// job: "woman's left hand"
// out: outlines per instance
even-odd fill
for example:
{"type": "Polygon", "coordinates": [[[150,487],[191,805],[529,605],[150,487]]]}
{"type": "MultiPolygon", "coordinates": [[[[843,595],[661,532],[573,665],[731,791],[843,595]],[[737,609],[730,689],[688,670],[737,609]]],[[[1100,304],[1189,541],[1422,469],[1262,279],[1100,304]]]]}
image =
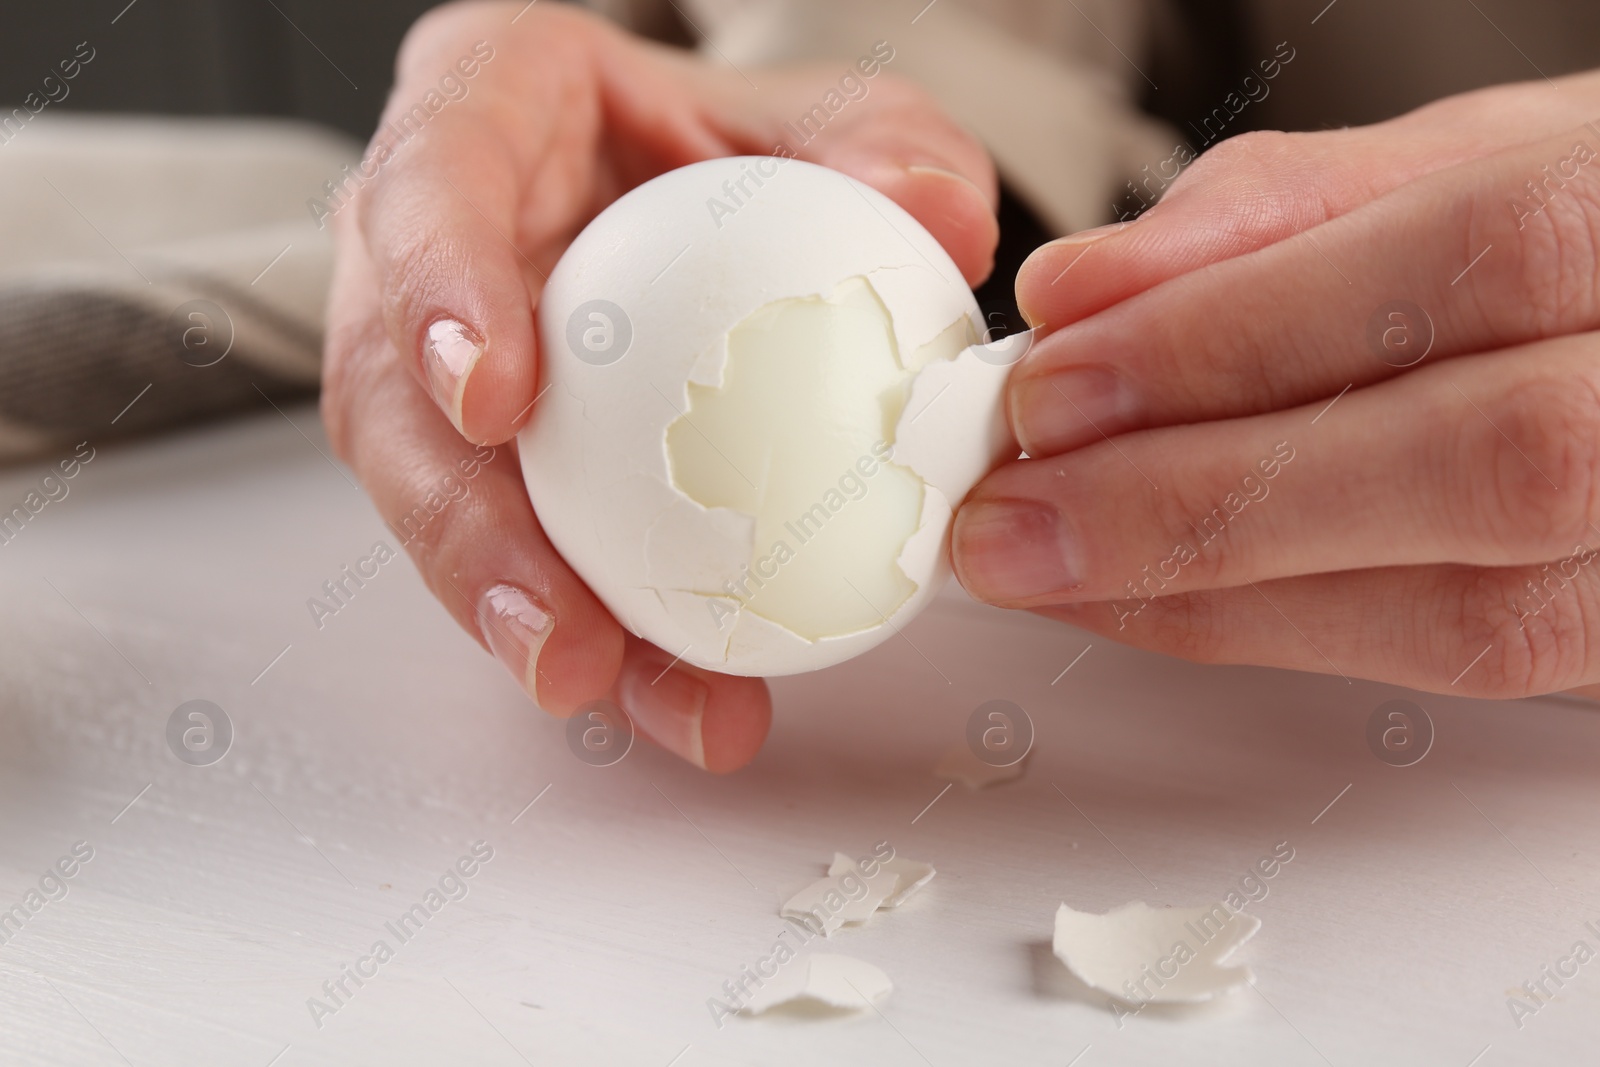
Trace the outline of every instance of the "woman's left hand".
{"type": "MultiPolygon", "coordinates": [[[[1438,166],[1389,164],[1375,152],[1371,169],[1406,172],[1370,190],[1328,193],[1328,176],[1297,168],[1246,174],[1267,206],[1297,200],[1296,181],[1315,198],[1350,202],[1296,226],[1239,198],[1237,221],[1188,209],[1192,234],[1152,216],[1168,258],[1189,266],[1102,310],[1091,296],[1038,344],[1014,372],[1008,396],[1014,431],[1030,456],[989,476],[960,510],[954,536],[956,569],[968,591],[989,603],[1035,610],[1132,644],[1204,661],[1253,663],[1371,678],[1428,690],[1512,698],[1600,682],[1600,261],[1600,125],[1571,122],[1571,95],[1542,116],[1507,121],[1493,94],[1482,92],[1472,151],[1439,149],[1438,166]],[[1244,247],[1207,254],[1219,230],[1244,247]]],[[[1115,250],[1146,222],[1087,245],[1041,250],[1018,281],[1023,308],[1050,306],[1049,275],[1090,291],[1103,289],[1095,259],[1116,279],[1139,275],[1115,250]]],[[[1600,115],[1595,77],[1569,80],[1600,115]]],[[[1212,188],[1227,185],[1228,169],[1195,165],[1212,188]]],[[[1463,110],[1435,107],[1435,114],[1459,123],[1463,110]]]]}

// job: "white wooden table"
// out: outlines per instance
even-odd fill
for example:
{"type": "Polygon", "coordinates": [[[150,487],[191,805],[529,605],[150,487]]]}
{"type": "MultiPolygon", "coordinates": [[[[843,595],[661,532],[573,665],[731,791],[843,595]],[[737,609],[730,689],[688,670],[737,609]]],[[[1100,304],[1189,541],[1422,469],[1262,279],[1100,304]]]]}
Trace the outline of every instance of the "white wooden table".
{"type": "MultiPolygon", "coordinates": [[[[1600,718],[1577,702],[1490,703],[1411,695],[1432,716],[1438,739],[1422,763],[1396,769],[1368,750],[1366,721],[1393,688],[1264,670],[1204,668],[1118,648],[1090,637],[1038,619],[980,608],[952,591],[899,639],[831,672],[777,681],[773,736],[750,770],[713,779],[642,744],[612,768],[592,768],[571,755],[563,735],[433,603],[405,560],[389,565],[318,632],[305,600],[387,534],[364,497],[313,446],[325,447],[311,407],[275,414],[132,446],[107,447],[0,552],[0,911],[21,904],[27,917],[0,948],[0,1062],[24,1064],[680,1064],[1423,1064],[1453,1067],[1595,1062],[1600,1031],[1600,962],[1590,962],[1518,1030],[1506,998],[1600,928],[1600,718]],[[1047,948],[1057,904],[1101,910],[1132,899],[1191,905],[1219,898],[1280,841],[1295,850],[1254,910],[1265,926],[1242,952],[1258,983],[1206,1008],[1144,1013],[1123,1023],[1061,968],[1047,948]],[[898,987],[880,1014],[818,1019],[766,1016],[715,1026],[706,1002],[780,934],[777,902],[819,875],[835,849],[864,854],[880,839],[939,870],[920,897],[827,944],[886,969],[898,987]],[[1007,697],[1029,710],[1039,737],[1024,780],[980,793],[944,788],[930,771],[981,701],[1007,697]],[[227,756],[208,767],[180,763],[165,740],[172,710],[193,698],[216,702],[236,730],[227,756]],[[402,944],[387,930],[479,839],[494,850],[467,887],[402,944]],[[398,948],[347,1000],[317,1027],[307,1003],[382,938],[398,948]],[[58,898],[28,912],[27,892],[80,841],[94,849],[58,898]]],[[[0,474],[0,510],[22,501],[43,466],[0,474]]]]}

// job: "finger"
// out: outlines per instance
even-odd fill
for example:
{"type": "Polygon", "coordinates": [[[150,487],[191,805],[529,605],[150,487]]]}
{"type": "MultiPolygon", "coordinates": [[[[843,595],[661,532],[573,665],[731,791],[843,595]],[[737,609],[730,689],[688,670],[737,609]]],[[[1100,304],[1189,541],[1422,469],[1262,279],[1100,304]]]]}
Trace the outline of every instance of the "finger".
{"type": "Polygon", "coordinates": [[[869,111],[835,131],[837,137],[818,138],[814,152],[802,151],[818,163],[850,175],[882,192],[920,222],[940,243],[961,270],[969,286],[977,287],[990,274],[1000,233],[996,217],[997,181],[992,163],[980,144],[927,99],[918,94],[869,111]]]}
{"type": "Polygon", "coordinates": [[[1243,415],[1303,404],[1397,374],[1424,354],[1431,361],[1596,327],[1600,317],[1594,244],[1600,235],[1600,137],[1584,129],[1426,176],[1389,195],[1292,239],[1172,280],[1098,315],[1057,331],[1036,345],[1013,375],[1007,396],[1012,424],[1026,452],[1048,454],[1131,429],[1243,415]],[[1392,335],[1385,314],[1421,339],[1403,352],[1383,347],[1392,335]],[[1529,190],[1533,178],[1551,183],[1541,202],[1529,190]]]}
{"type": "Polygon", "coordinates": [[[331,439],[362,477],[385,519],[416,561],[428,585],[458,620],[501,660],[536,701],[555,714],[569,714],[591,699],[610,690],[647,736],[696,765],[721,773],[746,764],[759,748],[769,726],[771,706],[764,683],[754,679],[723,677],[670,661],[659,649],[626,635],[547,543],[528,502],[513,449],[474,448],[453,432],[401,368],[372,307],[363,308],[363,294],[376,293],[374,272],[356,248],[340,257],[329,337],[329,382],[323,399],[331,439]]]}
{"type": "Polygon", "coordinates": [[[1259,249],[1339,216],[1423,175],[1514,145],[1549,136],[1588,120],[1600,98],[1600,75],[1582,74],[1547,82],[1497,87],[1444,99],[1387,122],[1353,129],[1290,134],[1259,130],[1220,142],[1196,158],[1187,144],[1131,182],[1137,199],[1158,203],[1133,223],[1120,223],[1085,231],[1042,246],[1020,268],[1016,283],[1019,306],[1031,324],[1050,330],[1064,326],[1187,272],[1259,249]],[[1093,245],[1093,254],[1080,271],[1075,264],[1093,245]]]}
{"type": "Polygon", "coordinates": [[[766,154],[780,146],[804,160],[835,169],[877,189],[907,211],[939,241],[973,287],[982,282],[991,271],[999,234],[996,218],[997,180],[992,162],[981,143],[946,114],[929,94],[912,84],[882,72],[856,83],[860,97],[832,114],[818,104],[831,92],[838,96],[838,71],[808,68],[801,71],[772,72],[763,77],[763,94],[758,98],[718,81],[718,93],[738,106],[717,121],[719,131],[737,151],[766,154]]]}
{"type": "Polygon", "coordinates": [[[397,161],[365,191],[361,215],[369,249],[380,267],[384,317],[390,337],[414,375],[460,435],[474,442],[504,442],[514,431],[535,391],[536,369],[532,301],[542,269],[514,244],[516,185],[512,166],[489,123],[478,116],[448,115],[415,142],[403,162],[397,161]]]}
{"type": "Polygon", "coordinates": [[[695,765],[715,773],[727,773],[747,765],[758,752],[770,728],[771,702],[766,683],[759,679],[721,675],[685,664],[653,645],[629,635],[623,667],[614,693],[617,703],[629,714],[639,731],[661,747],[695,765]]]}
{"type": "Polygon", "coordinates": [[[1442,562],[1498,566],[1545,561],[1600,533],[1600,376],[1595,370],[1600,334],[1564,338],[1441,365],[1347,394],[1332,408],[1315,405],[1248,418],[1135,433],[1051,458],[1014,462],[981,482],[958,513],[953,534],[954,562],[964,585],[978,599],[1011,607],[1138,596],[1160,596],[1319,572],[1442,562]]]}
{"type": "Polygon", "coordinates": [[[537,166],[562,114],[551,102],[565,99],[576,109],[588,45],[583,20],[559,17],[548,31],[563,38],[561,60],[519,65],[504,10],[495,5],[447,8],[429,17],[409,34],[399,65],[399,77],[361,169],[376,172],[356,200],[367,249],[378,268],[384,322],[404,361],[460,434],[477,443],[506,441],[526,417],[537,386],[532,302],[555,256],[548,246],[554,230],[566,227],[574,183],[542,180],[537,166]],[[431,113],[423,101],[439,98],[439,80],[462,60],[477,65],[466,94],[431,113]],[[518,209],[533,197],[543,210],[531,216],[518,209]],[[497,59],[492,36],[505,54],[497,59]]]}
{"type": "Polygon", "coordinates": [[[1376,680],[1430,692],[1510,700],[1599,682],[1600,566],[1593,537],[1564,558],[1537,568],[1484,569],[1448,566],[1388,569],[1299,577],[1260,585],[1121,602],[1066,605],[1037,609],[1043,614],[1133,646],[1204,663],[1241,663],[1376,680]]]}
{"type": "Polygon", "coordinates": [[[457,434],[411,378],[389,340],[376,307],[377,273],[355,242],[345,241],[341,249],[332,290],[323,405],[330,441],[361,479],[393,534],[410,554],[430,589],[462,626],[500,659],[534,700],[553,713],[564,715],[610,690],[619,672],[623,649],[623,630],[548,543],[529,504],[513,448],[474,447],[457,434]]]}

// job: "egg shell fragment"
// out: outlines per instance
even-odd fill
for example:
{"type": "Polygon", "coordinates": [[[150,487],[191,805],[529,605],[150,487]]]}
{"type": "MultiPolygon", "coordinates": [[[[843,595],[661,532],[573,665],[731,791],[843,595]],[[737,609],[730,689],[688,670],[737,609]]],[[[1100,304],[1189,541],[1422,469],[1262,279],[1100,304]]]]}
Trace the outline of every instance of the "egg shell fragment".
{"type": "Polygon", "coordinates": [[[1063,903],[1057,911],[1052,945],[1054,953],[1083,983],[1131,1003],[1139,1000],[1157,1003],[1199,1003],[1255,981],[1248,966],[1227,963],[1232,954],[1261,928],[1260,918],[1230,909],[1221,902],[1190,908],[1155,908],[1137,900],[1102,914],[1076,911],[1063,903]]]}

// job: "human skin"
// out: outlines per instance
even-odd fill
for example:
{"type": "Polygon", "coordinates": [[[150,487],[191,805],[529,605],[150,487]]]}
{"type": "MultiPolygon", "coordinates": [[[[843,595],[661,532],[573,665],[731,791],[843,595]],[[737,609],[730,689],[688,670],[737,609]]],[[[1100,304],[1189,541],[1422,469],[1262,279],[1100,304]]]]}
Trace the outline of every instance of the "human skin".
{"type": "Polygon", "coordinates": [[[1246,134],[1203,155],[1144,218],[1044,245],[1018,274],[1018,303],[1042,336],[1013,372],[1007,399],[1012,428],[1029,455],[980,483],[958,514],[953,536],[956,571],[970,593],[993,604],[1036,611],[1137,646],[1201,661],[1260,664],[1374,679],[1434,691],[1508,699],[1600,683],[1600,494],[1600,156],[1600,88],[1600,73],[1466,93],[1373,127],[1303,134],[1246,134]],[[1427,317],[1403,324],[1426,357],[1401,368],[1368,341],[1369,322],[1396,299],[1421,306],[1427,317]],[[1286,445],[1293,458],[1266,476],[1262,464],[1286,445]],[[1233,504],[1202,533],[1198,525],[1233,493],[1233,504]]]}
{"type": "MultiPolygon", "coordinates": [[[[407,34],[383,123],[398,119],[482,40],[496,52],[470,81],[470,93],[439,110],[332,219],[337,257],[328,313],[322,413],[333,448],[358,475],[386,522],[397,524],[483,444],[500,446],[471,480],[471,493],[453,501],[405,544],[426,582],[458,623],[498,657],[542,708],[562,717],[605,695],[622,705],[643,735],[710,771],[731,771],[751,760],[767,733],[771,707],[765,682],[699,670],[626,633],[551,547],[528,500],[512,439],[534,410],[541,378],[534,315],[544,278],[584,224],[620,194],[665,171],[718,156],[769,153],[787,138],[781,124],[809,110],[851,65],[849,60],[812,67],[740,72],[723,62],[647,43],[569,5],[510,3],[453,4],[431,11],[407,34]]],[[[870,93],[841,110],[797,156],[847,173],[894,199],[939,239],[972,285],[988,275],[997,238],[994,171],[985,151],[922,92],[884,69],[870,80],[870,93]]]]}

